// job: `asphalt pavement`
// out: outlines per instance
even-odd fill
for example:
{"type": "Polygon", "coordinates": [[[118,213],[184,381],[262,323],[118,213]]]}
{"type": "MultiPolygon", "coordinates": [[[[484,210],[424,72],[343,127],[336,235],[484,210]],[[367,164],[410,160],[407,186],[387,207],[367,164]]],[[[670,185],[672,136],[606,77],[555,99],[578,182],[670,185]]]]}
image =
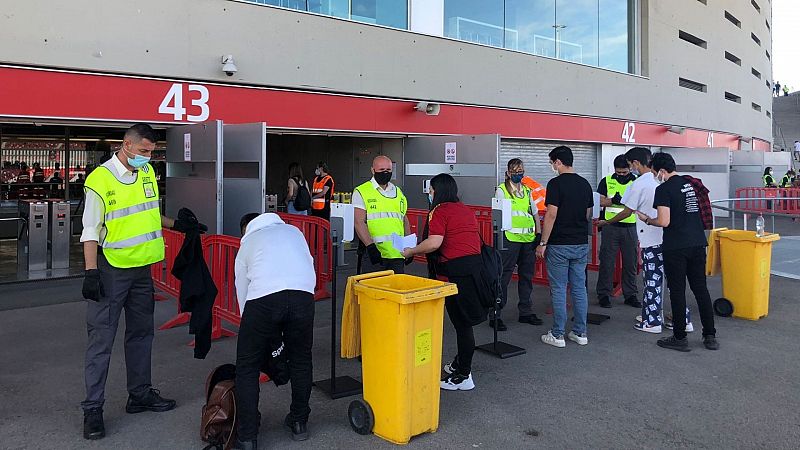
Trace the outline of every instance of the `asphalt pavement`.
{"type": "MultiPolygon", "coordinates": [[[[506,448],[796,448],[800,437],[800,370],[796,325],[800,320],[799,281],[773,276],[770,315],[757,322],[728,318],[717,318],[719,352],[702,348],[699,322],[690,338],[692,351],[686,354],[656,347],[657,336],[633,330],[634,318],[638,311],[615,300],[612,310],[598,308],[594,299],[594,274],[590,275],[590,312],[608,313],[612,319],[589,328],[589,346],[581,347],[569,341],[565,350],[546,346],[538,340],[552,321],[546,313],[548,289],[538,286],[534,288],[534,310],[545,319],[544,327],[516,323],[515,295],[504,314],[510,330],[500,334],[505,341],[528,348],[527,354],[502,361],[476,352],[473,368],[476,389],[469,392],[442,392],[439,432],[415,437],[408,446],[421,449],[506,448]]],[[[84,303],[80,300],[79,283],[72,281],[44,291],[27,291],[20,285],[0,286],[1,304],[9,298],[48,296],[54,305],[0,311],[0,362],[0,448],[17,449],[200,449],[199,421],[206,375],[216,365],[234,360],[236,337],[215,341],[207,360],[193,360],[186,327],[156,332],[152,379],[164,396],[177,399],[178,407],[171,412],[128,415],[123,411],[126,398],[122,323],[118,334],[107,386],[105,411],[107,438],[92,442],[82,439],[83,356],[86,340],[84,303]]],[[[332,401],[315,389],[311,398],[310,439],[303,443],[293,443],[281,424],[289,406],[290,388],[265,384],[261,393],[261,448],[394,448],[376,436],[361,436],[350,430],[346,411],[352,397],[332,401]]],[[[314,379],[328,378],[330,343],[330,301],[317,302],[314,353],[314,379]]],[[[166,322],[175,312],[174,300],[156,304],[156,325],[166,322]]],[[[451,359],[455,352],[455,334],[446,320],[443,361],[451,359]]],[[[360,364],[355,361],[341,361],[339,374],[360,378],[360,364]]],[[[484,324],[476,327],[476,340],[481,343],[491,340],[491,330],[484,324]]],[[[713,299],[720,296],[720,278],[708,280],[713,299]]],[[[690,295],[689,302],[694,313],[697,309],[690,295]]]]}

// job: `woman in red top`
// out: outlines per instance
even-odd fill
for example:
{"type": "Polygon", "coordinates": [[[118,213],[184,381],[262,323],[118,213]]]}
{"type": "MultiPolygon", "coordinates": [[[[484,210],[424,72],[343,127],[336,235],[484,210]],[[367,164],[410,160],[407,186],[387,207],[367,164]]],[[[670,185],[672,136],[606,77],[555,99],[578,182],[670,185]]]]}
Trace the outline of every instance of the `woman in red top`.
{"type": "Polygon", "coordinates": [[[445,277],[458,286],[458,294],[446,298],[445,305],[448,315],[456,330],[458,353],[454,360],[443,368],[446,373],[439,386],[446,390],[470,390],[475,388],[471,373],[471,365],[475,344],[474,336],[472,327],[487,319],[487,309],[482,306],[480,301],[482,278],[481,240],[477,221],[472,210],[459,201],[457,185],[453,177],[447,174],[440,174],[431,179],[429,198],[431,205],[431,210],[422,241],[416,247],[405,249],[404,255],[407,259],[420,254],[428,254],[430,266],[434,271],[431,276],[445,277]]]}

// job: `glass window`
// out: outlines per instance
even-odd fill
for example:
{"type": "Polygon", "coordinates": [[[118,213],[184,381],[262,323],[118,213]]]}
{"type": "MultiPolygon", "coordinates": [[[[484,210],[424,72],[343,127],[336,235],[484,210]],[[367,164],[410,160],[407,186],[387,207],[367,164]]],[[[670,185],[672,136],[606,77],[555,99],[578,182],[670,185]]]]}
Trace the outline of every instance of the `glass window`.
{"type": "Polygon", "coordinates": [[[553,58],[555,57],[555,4],[555,0],[505,0],[505,48],[553,58]]]}
{"type": "Polygon", "coordinates": [[[308,0],[308,11],[316,13],[345,19],[349,18],[349,0],[308,0]]]}
{"type": "Polygon", "coordinates": [[[395,28],[408,29],[408,4],[407,0],[352,0],[351,9],[351,19],[355,21],[374,24],[382,25],[395,28]]]}
{"type": "Polygon", "coordinates": [[[444,0],[444,33],[447,37],[491,46],[504,47],[504,0],[444,0]]]}
{"type": "Polygon", "coordinates": [[[633,72],[633,65],[631,59],[631,46],[630,37],[634,35],[630,27],[634,24],[631,19],[634,9],[633,0],[599,0],[599,66],[608,69],[624,72],[633,72]]]}
{"type": "Polygon", "coordinates": [[[594,66],[598,65],[598,20],[599,16],[598,9],[598,0],[557,0],[556,4],[555,43],[556,58],[560,59],[594,66]]]}

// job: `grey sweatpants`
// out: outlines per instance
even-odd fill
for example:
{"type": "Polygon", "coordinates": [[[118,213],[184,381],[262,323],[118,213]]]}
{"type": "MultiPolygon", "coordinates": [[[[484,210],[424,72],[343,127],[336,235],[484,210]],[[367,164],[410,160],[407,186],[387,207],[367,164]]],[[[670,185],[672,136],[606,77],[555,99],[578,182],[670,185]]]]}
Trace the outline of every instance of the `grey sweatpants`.
{"type": "Polygon", "coordinates": [[[99,302],[87,301],[87,325],[88,339],[85,364],[86,399],[81,403],[83,409],[102,407],[105,399],[104,393],[114,341],[121,313],[125,310],[125,356],[127,375],[127,389],[130,395],[137,396],[146,392],[151,387],[151,355],[154,332],[154,290],[149,266],[122,269],[111,266],[102,254],[98,254],[98,267],[105,295],[101,295],[99,302]]]}
{"type": "Polygon", "coordinates": [[[599,255],[599,270],[596,291],[598,298],[606,296],[611,297],[613,288],[613,275],[618,253],[622,252],[622,284],[624,298],[638,297],[638,290],[636,280],[638,257],[638,238],[636,232],[636,226],[616,226],[612,224],[602,228],[601,235],[601,243],[599,255]]]}

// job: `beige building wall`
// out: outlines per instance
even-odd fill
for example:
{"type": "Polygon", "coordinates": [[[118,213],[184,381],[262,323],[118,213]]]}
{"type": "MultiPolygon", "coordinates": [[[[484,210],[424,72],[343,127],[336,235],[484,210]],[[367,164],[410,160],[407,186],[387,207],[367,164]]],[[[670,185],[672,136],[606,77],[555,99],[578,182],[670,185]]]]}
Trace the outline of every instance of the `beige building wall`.
{"type": "Polygon", "coordinates": [[[0,15],[0,62],[24,65],[304,89],[528,109],[679,125],[771,139],[771,120],[766,113],[771,107],[771,63],[765,53],[771,50],[771,34],[765,23],[771,20],[771,3],[767,0],[756,0],[760,13],[749,1],[641,0],[643,76],[635,76],[510,51],[231,0],[140,0],[132,1],[72,0],[63,3],[49,0],[5,0],[0,15]],[[231,78],[221,72],[220,56],[232,53],[239,71],[231,78]],[[697,92],[678,86],[678,77],[706,84],[708,92],[697,92]],[[678,38],[679,29],[707,41],[704,49],[678,38]],[[741,29],[724,18],[725,9],[741,21],[741,29]],[[725,50],[741,58],[741,67],[725,59],[725,50]],[[741,97],[741,104],[725,100],[725,91],[741,97]],[[752,67],[761,72],[761,80],[751,74],[752,67]],[[752,32],[762,41],[760,47],[751,38],[752,32]],[[752,103],[760,104],[762,111],[754,111],[752,103]]]}

